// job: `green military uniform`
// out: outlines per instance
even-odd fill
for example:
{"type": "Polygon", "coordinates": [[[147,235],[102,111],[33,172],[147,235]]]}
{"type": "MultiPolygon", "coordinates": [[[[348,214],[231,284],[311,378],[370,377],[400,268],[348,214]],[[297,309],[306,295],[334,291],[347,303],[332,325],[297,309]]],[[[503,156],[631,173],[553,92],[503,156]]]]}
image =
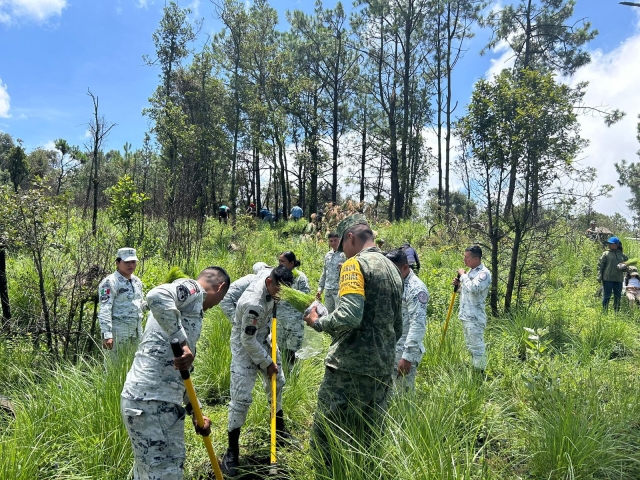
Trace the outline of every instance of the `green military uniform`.
{"type": "MultiPolygon", "coordinates": [[[[330,463],[327,430],[338,431],[331,425],[339,425],[347,434],[359,436],[358,427],[362,426],[366,434],[369,426],[375,425],[381,421],[381,413],[385,411],[395,372],[395,346],[403,331],[402,308],[403,281],[395,265],[383,255],[378,247],[369,247],[344,262],[341,270],[339,292],[340,301],[335,311],[329,315],[320,318],[312,327],[318,331],[327,332],[332,336],[332,342],[325,361],[325,373],[318,395],[318,405],[314,421],[312,433],[317,453],[323,455],[325,463],[330,463]]],[[[356,213],[342,221],[337,227],[338,234],[341,239],[346,230],[357,224],[366,224],[365,216],[356,213]]]]}

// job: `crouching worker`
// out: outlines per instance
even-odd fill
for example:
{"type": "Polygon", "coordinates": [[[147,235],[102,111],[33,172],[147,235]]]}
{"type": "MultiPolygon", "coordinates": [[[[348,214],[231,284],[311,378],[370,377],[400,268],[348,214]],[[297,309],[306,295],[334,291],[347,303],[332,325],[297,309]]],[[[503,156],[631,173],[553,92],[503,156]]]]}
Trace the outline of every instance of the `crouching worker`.
{"type": "Polygon", "coordinates": [[[628,271],[624,281],[626,289],[625,292],[631,308],[640,304],[640,276],[637,269],[638,268],[631,266],[628,271]]]}
{"type": "MultiPolygon", "coordinates": [[[[189,370],[193,363],[197,342],[202,328],[203,312],[216,305],[221,301],[229,287],[230,279],[225,270],[219,267],[208,267],[202,271],[196,280],[182,279],[156,287],[148,293],[147,300],[150,310],[146,327],[124,385],[121,395],[121,414],[134,450],[134,480],[178,480],[183,478],[185,454],[184,435],[184,416],[192,411],[179,370],[189,370]],[[169,342],[176,337],[183,347],[183,355],[175,359],[169,342]]],[[[199,434],[208,435],[210,428],[209,419],[205,417],[204,429],[195,428],[199,434]]]]}
{"type": "Polygon", "coordinates": [[[252,392],[258,373],[261,374],[268,399],[271,401],[271,376],[276,374],[276,430],[280,441],[290,436],[284,425],[284,419],[282,409],[282,390],[285,380],[281,367],[281,360],[279,350],[275,364],[271,358],[271,343],[270,328],[275,300],[282,284],[291,286],[293,279],[292,271],[278,265],[267,278],[259,277],[245,290],[238,302],[230,338],[232,355],[231,368],[230,400],[228,415],[228,449],[222,460],[222,472],[230,476],[237,476],[239,461],[239,445],[240,429],[244,425],[252,399],[252,392]]]}

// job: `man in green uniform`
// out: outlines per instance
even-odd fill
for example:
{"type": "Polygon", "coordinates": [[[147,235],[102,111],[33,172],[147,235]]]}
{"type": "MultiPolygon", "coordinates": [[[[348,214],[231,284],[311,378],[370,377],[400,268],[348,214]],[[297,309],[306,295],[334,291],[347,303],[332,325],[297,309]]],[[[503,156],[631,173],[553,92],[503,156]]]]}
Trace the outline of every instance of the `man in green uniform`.
{"type": "Polygon", "coordinates": [[[312,444],[325,465],[331,465],[328,436],[330,429],[359,437],[357,428],[363,427],[366,443],[372,432],[370,427],[381,423],[393,383],[393,377],[396,372],[395,357],[395,347],[403,332],[402,306],[403,281],[395,265],[381,253],[374,241],[373,233],[363,214],[354,214],[343,220],[336,229],[341,241],[337,251],[343,251],[347,259],[342,266],[340,277],[338,306],[334,312],[319,319],[315,307],[304,319],[307,325],[320,332],[326,332],[332,336],[332,342],[325,361],[325,373],[318,395],[318,402],[312,429],[312,444]]]}

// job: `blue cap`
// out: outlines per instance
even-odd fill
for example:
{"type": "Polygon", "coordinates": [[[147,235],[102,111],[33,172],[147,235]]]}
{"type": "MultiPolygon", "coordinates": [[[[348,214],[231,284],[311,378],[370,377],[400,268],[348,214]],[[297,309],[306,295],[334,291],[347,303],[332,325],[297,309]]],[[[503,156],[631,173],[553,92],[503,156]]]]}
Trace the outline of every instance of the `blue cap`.
{"type": "Polygon", "coordinates": [[[619,238],[614,236],[613,236],[608,239],[607,243],[612,244],[620,244],[621,242],[619,238]]]}

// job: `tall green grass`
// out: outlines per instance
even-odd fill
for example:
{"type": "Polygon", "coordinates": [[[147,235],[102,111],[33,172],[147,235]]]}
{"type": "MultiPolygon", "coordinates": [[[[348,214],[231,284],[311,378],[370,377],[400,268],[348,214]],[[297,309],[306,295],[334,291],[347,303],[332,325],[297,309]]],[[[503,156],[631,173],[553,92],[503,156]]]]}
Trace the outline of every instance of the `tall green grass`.
{"type": "Polygon", "coordinates": [[[9,422],[0,439],[0,478],[14,479],[55,478],[93,478],[118,479],[126,478],[132,463],[132,456],[125,429],[120,417],[119,407],[121,390],[133,353],[133,349],[123,349],[116,355],[108,355],[103,361],[88,361],[74,367],[63,365],[50,369],[45,369],[34,376],[25,374],[10,385],[3,385],[3,390],[10,392],[16,418],[9,422]]]}
{"type": "MultiPolygon", "coordinates": [[[[407,241],[418,247],[422,265],[420,275],[430,291],[425,357],[418,368],[415,394],[393,397],[376,443],[365,446],[358,431],[346,442],[335,434],[332,471],[314,467],[309,440],[312,421],[324,368],[321,355],[297,362],[292,372],[285,372],[284,407],[286,421],[298,442],[277,452],[281,471],[290,479],[328,478],[343,479],[640,479],[640,313],[624,305],[620,313],[602,314],[600,300],[595,297],[595,264],[600,253],[596,246],[569,239],[547,254],[552,260],[538,267],[537,294],[500,319],[490,318],[485,335],[489,360],[486,379],[473,374],[455,307],[445,339],[441,343],[443,323],[452,293],[451,280],[460,266],[464,245],[451,245],[428,235],[425,227],[407,222],[375,227],[389,248],[407,241]],[[532,348],[529,329],[541,333],[540,348],[532,348]]],[[[14,479],[129,478],[133,455],[119,413],[119,394],[131,360],[130,353],[107,365],[100,355],[76,364],[55,364],[30,341],[0,338],[0,356],[10,359],[0,371],[0,393],[12,399],[16,417],[0,416],[0,478],[14,479]]],[[[308,275],[313,292],[320,275],[323,255],[329,248],[326,240],[298,236],[293,225],[286,237],[270,226],[242,221],[235,229],[209,220],[205,226],[207,235],[196,257],[175,261],[191,276],[209,264],[223,265],[235,279],[251,271],[252,264],[260,260],[274,265],[280,252],[292,249],[302,261],[301,270],[308,275]]],[[[213,426],[212,441],[219,457],[225,451],[230,372],[230,324],[217,307],[206,313],[195,364],[194,385],[213,426]]],[[[242,465],[268,458],[269,410],[262,383],[258,381],[253,393],[254,400],[240,438],[242,465]]],[[[185,478],[205,478],[212,473],[204,446],[187,421],[185,478]]],[[[158,255],[146,257],[141,275],[147,288],[163,280],[170,265],[158,255]]],[[[10,265],[19,275],[10,276],[12,293],[19,289],[18,280],[30,278],[28,269],[15,258],[10,265]]],[[[27,313],[32,306],[26,294],[18,302],[27,313]]],[[[322,340],[325,351],[331,339],[325,335],[322,340]]]]}

